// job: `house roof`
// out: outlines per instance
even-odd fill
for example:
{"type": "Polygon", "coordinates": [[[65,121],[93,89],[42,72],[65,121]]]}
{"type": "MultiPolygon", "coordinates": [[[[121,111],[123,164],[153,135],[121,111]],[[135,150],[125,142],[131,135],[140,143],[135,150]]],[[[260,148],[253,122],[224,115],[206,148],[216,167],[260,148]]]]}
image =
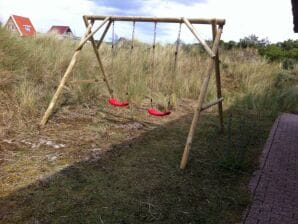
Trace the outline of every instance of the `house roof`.
{"type": "Polygon", "coordinates": [[[21,36],[31,36],[36,34],[36,31],[34,27],[29,18],[24,17],[15,15],[12,15],[11,17],[16,25],[21,36]]]}
{"type": "Polygon", "coordinates": [[[62,35],[68,32],[69,32],[73,33],[72,32],[69,26],[52,26],[48,32],[54,32],[59,34],[62,35]]]}

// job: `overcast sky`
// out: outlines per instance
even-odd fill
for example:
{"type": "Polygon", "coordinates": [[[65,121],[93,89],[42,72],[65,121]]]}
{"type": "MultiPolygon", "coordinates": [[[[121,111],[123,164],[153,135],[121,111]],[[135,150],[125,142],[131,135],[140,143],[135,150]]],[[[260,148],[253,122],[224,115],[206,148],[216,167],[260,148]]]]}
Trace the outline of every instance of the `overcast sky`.
{"type": "MultiPolygon", "coordinates": [[[[13,14],[29,17],[38,32],[46,32],[53,25],[69,25],[75,34],[79,36],[83,34],[84,27],[82,15],[132,15],[174,17],[225,18],[226,20],[223,37],[224,41],[233,40],[238,41],[239,39],[249,35],[254,34],[261,38],[268,38],[271,42],[275,42],[290,39],[298,39],[298,34],[293,33],[291,5],[291,0],[185,0],[81,0],[49,0],[45,1],[35,0],[0,0],[0,19],[4,24],[10,15],[13,14]]],[[[177,35],[178,25],[158,24],[157,39],[161,41],[174,41],[177,35]]],[[[136,34],[137,38],[147,41],[152,39],[153,29],[153,24],[137,24],[136,29],[136,34]]],[[[118,36],[131,36],[131,23],[116,23],[115,29],[118,36]]],[[[210,28],[205,25],[196,26],[206,39],[210,39],[210,28]]],[[[182,39],[185,41],[194,41],[193,37],[187,29],[183,26],[182,39]]]]}

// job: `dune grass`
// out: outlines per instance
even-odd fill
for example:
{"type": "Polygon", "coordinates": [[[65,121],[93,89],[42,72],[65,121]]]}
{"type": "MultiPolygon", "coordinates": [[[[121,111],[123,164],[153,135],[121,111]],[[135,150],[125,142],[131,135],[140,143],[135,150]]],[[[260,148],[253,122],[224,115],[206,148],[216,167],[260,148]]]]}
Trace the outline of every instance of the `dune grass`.
{"type": "MultiPolygon", "coordinates": [[[[121,99],[128,99],[133,103],[139,106],[153,98],[157,105],[166,106],[169,98],[174,107],[178,100],[184,98],[193,99],[197,98],[206,67],[207,57],[202,53],[195,53],[188,48],[182,46],[178,56],[177,71],[173,70],[175,46],[171,45],[157,45],[155,56],[155,71],[152,70],[153,59],[151,46],[140,42],[135,43],[135,48],[131,54],[129,43],[117,44],[113,53],[110,45],[104,44],[100,51],[107,72],[108,78],[117,97],[121,99]]],[[[10,86],[17,102],[18,113],[37,117],[41,115],[44,111],[56,88],[62,75],[65,71],[77,42],[69,40],[59,40],[52,36],[38,36],[34,38],[19,38],[1,29],[0,56],[0,63],[1,81],[8,76],[12,79],[10,83],[2,84],[3,89],[10,86]]],[[[295,98],[297,102],[297,66],[292,73],[281,70],[278,63],[270,63],[258,56],[257,52],[251,49],[239,50],[221,51],[221,62],[224,93],[227,99],[224,105],[228,106],[234,104],[245,103],[245,107],[260,110],[266,109],[276,113],[283,110],[292,111],[296,110],[295,98]],[[258,98],[264,95],[268,96],[261,102],[258,98]],[[244,96],[247,101],[241,101],[244,96]]],[[[108,95],[103,81],[99,83],[91,84],[69,84],[60,103],[81,104],[96,98],[100,95],[108,95]]],[[[83,50],[70,80],[89,79],[102,79],[95,57],[89,44],[83,50]]],[[[212,80],[207,98],[215,99],[214,78],[212,80]]]]}

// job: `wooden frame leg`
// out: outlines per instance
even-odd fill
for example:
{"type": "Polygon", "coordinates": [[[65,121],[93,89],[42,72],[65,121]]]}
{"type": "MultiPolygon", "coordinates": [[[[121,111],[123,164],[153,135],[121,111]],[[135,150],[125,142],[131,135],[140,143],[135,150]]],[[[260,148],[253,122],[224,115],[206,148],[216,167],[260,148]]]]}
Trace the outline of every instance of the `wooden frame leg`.
{"type": "MultiPolygon", "coordinates": [[[[47,122],[49,117],[52,113],[57,101],[61,94],[67,80],[76,63],[77,59],[78,56],[82,48],[82,47],[78,49],[77,49],[73,55],[71,60],[65,73],[62,79],[61,80],[59,85],[53,97],[52,98],[50,103],[45,113],[44,114],[42,119],[40,123],[40,126],[44,126],[47,122]]],[[[85,38],[91,31],[92,27],[91,23],[90,25],[86,27],[86,31],[82,38],[81,39],[79,46],[81,45],[85,38]]]]}
{"type": "MultiPolygon", "coordinates": [[[[105,81],[108,91],[111,97],[113,98],[113,91],[110,86],[107,78],[106,71],[105,73],[104,67],[99,54],[97,47],[95,43],[94,37],[92,35],[90,38],[92,45],[95,54],[101,71],[103,76],[103,80],[105,81]]],[[[88,21],[85,16],[83,17],[86,27],[88,27],[88,21]]]]}
{"type": "MultiPolygon", "coordinates": [[[[214,61],[215,63],[215,57],[211,57],[211,58],[208,64],[206,75],[201,87],[197,105],[196,105],[193,118],[190,129],[187,139],[183,154],[180,165],[180,169],[185,169],[189,156],[189,154],[195,131],[195,129],[199,120],[200,115],[202,108],[204,100],[206,96],[207,91],[210,78],[213,71],[214,61]]],[[[217,52],[218,47],[220,42],[221,32],[222,34],[222,29],[221,27],[218,31],[212,47],[212,52],[217,52]]]]}
{"type": "MultiPolygon", "coordinates": [[[[215,59],[215,73],[216,81],[217,93],[217,97],[218,99],[222,98],[221,85],[220,69],[219,54],[217,49],[215,59]]],[[[223,108],[222,101],[221,101],[219,102],[218,103],[218,112],[219,114],[220,130],[222,134],[224,131],[223,114],[223,108]]],[[[215,40],[217,32],[217,25],[214,23],[212,23],[212,28],[213,40],[215,40]]]]}

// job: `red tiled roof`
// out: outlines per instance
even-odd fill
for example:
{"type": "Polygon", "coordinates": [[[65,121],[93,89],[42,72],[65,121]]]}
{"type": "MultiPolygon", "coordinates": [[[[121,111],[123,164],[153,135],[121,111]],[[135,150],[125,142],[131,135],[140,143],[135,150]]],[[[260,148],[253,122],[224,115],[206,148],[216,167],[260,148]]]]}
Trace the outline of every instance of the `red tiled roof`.
{"type": "Polygon", "coordinates": [[[49,32],[54,32],[58,34],[62,35],[68,32],[72,32],[69,26],[52,26],[48,32],[51,33],[49,32]]]}
{"type": "Polygon", "coordinates": [[[21,35],[22,36],[31,36],[36,34],[36,31],[29,18],[19,16],[15,15],[13,15],[11,16],[13,20],[16,24],[21,35]]]}

